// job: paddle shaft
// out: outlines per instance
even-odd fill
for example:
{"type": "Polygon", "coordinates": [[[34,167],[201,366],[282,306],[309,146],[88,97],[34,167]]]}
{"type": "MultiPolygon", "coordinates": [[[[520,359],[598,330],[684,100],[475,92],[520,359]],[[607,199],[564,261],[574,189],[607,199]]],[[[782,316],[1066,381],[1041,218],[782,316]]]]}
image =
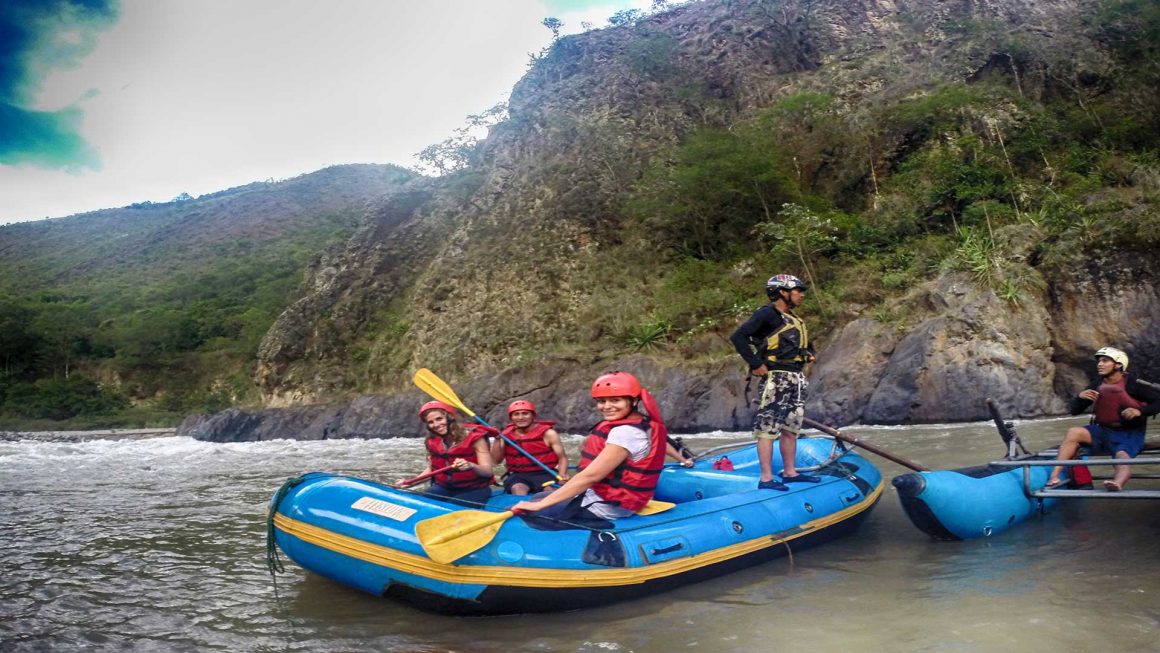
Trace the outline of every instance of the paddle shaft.
{"type": "Polygon", "coordinates": [[[874,445],[863,441],[859,438],[846,435],[834,428],[806,417],[802,419],[805,425],[816,429],[845,442],[863,449],[891,461],[915,471],[922,472],[931,471],[925,467],[874,445]]]}
{"type": "MultiPolygon", "coordinates": [[[[552,475],[556,483],[560,482],[560,478],[556,471],[552,469],[535,457],[530,454],[514,441],[503,434],[503,432],[497,430],[498,434],[506,443],[510,445],[522,454],[526,458],[532,461],[551,475],[552,475]]],[[[480,423],[485,426],[492,428],[487,422],[477,415],[471,415],[480,423]]]]}
{"type": "Polygon", "coordinates": [[[432,470],[408,479],[401,481],[397,485],[401,487],[408,487],[430,478],[434,476],[454,469],[455,465],[449,465],[439,469],[432,470]]]}

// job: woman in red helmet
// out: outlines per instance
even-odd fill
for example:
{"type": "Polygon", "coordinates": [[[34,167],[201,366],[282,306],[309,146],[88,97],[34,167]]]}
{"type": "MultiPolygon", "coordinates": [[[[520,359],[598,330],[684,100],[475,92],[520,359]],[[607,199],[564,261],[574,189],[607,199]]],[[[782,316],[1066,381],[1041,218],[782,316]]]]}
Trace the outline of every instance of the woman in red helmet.
{"type": "Polygon", "coordinates": [[[493,464],[487,437],[499,433],[493,429],[475,424],[465,425],[459,422],[454,407],[442,402],[431,401],[424,404],[419,411],[420,420],[426,425],[428,436],[425,441],[429,463],[423,474],[449,466],[453,468],[434,475],[426,494],[437,497],[444,497],[450,502],[469,507],[477,507],[486,503],[490,496],[490,484],[493,474],[493,464]]]}
{"type": "Polygon", "coordinates": [[[543,515],[569,518],[586,517],[613,520],[629,516],[644,507],[653,496],[666,455],[667,447],[663,425],[654,424],[636,409],[643,391],[639,382],[633,375],[621,371],[600,376],[593,384],[591,394],[603,419],[594,427],[583,445],[579,471],[565,484],[552,492],[539,494],[530,501],[523,501],[512,507],[515,512],[533,512],[544,511],[543,515]]]}
{"type": "Polygon", "coordinates": [[[510,423],[503,431],[504,438],[498,438],[491,443],[491,455],[495,463],[504,462],[507,469],[503,482],[504,490],[510,494],[524,496],[533,491],[538,491],[554,481],[564,482],[568,480],[568,459],[558,434],[553,428],[556,422],[536,419],[536,409],[532,401],[518,400],[511,403],[508,408],[510,423]],[[556,469],[555,475],[547,471],[544,467],[556,469]],[[515,442],[519,449],[510,443],[515,442]]]}

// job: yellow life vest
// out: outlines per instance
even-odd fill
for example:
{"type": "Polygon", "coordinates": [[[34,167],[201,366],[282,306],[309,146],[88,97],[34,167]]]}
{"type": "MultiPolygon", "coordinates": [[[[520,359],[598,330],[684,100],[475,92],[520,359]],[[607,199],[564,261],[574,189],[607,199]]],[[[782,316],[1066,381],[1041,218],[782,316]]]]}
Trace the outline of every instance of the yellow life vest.
{"type": "Polygon", "coordinates": [[[803,364],[808,361],[808,332],[804,320],[790,312],[780,312],[784,320],[784,325],[768,336],[766,344],[767,356],[775,363],[803,364]],[[797,329],[801,336],[796,354],[790,358],[784,357],[784,353],[779,351],[780,345],[780,335],[797,329]]]}

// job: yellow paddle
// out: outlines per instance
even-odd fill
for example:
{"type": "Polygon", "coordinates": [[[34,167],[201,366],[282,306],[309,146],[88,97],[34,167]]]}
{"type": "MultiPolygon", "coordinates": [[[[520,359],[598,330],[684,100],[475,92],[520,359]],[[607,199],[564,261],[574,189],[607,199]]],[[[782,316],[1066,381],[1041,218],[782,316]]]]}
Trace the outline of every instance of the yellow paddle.
{"type": "MultiPolygon", "coordinates": [[[[477,510],[462,510],[417,522],[415,530],[417,539],[430,559],[438,563],[449,564],[485,546],[493,540],[502,526],[514,514],[511,510],[500,512],[492,512],[477,510]]],[[[636,514],[645,515],[660,513],[672,508],[676,504],[660,501],[651,501],[636,514]]]]}
{"type": "Polygon", "coordinates": [[[512,511],[506,511],[498,513],[474,510],[461,510],[421,521],[416,526],[415,531],[419,542],[430,559],[439,563],[448,564],[485,546],[494,538],[505,521],[514,515],[512,511]]]}

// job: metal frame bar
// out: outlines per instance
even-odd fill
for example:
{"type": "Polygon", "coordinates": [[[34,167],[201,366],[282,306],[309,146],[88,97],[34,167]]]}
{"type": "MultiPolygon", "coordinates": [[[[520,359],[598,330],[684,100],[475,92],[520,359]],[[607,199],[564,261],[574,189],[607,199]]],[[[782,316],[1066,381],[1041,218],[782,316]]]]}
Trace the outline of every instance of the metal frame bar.
{"type": "MultiPolygon", "coordinates": [[[[1119,459],[1111,458],[1060,460],[1053,459],[1009,460],[992,461],[987,464],[999,467],[1023,467],[1023,489],[1025,496],[1037,498],[1092,498],[1125,500],[1160,499],[1160,490],[1124,490],[1113,492],[1093,490],[1043,489],[1036,491],[1031,490],[1031,466],[1044,466],[1088,466],[1092,467],[1126,465],[1160,465],[1160,457],[1139,457],[1130,459],[1119,459]]],[[[1135,479],[1145,479],[1160,478],[1160,475],[1152,474],[1134,475],[1135,479]]]]}

